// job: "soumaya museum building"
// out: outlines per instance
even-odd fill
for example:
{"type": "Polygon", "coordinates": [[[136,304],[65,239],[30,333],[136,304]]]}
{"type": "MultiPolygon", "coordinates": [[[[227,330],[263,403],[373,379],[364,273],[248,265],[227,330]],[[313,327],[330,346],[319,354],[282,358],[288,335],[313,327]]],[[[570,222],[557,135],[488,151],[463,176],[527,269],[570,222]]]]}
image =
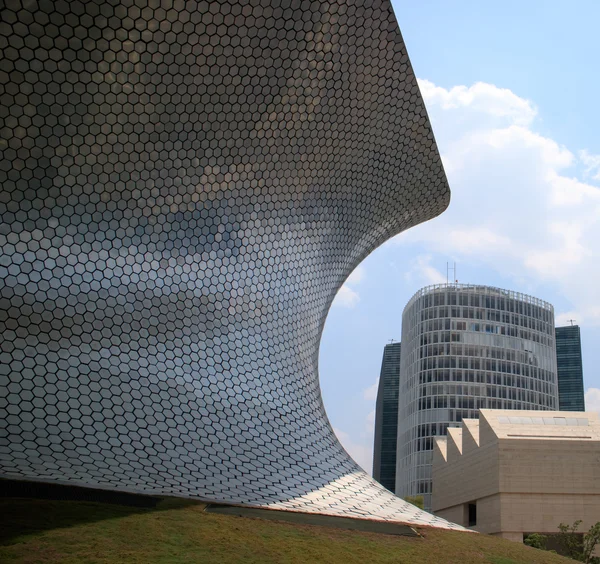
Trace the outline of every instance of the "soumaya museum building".
{"type": "Polygon", "coordinates": [[[549,303],[528,295],[487,286],[459,284],[443,284],[423,288],[412,297],[403,311],[399,384],[397,462],[395,493],[401,497],[423,495],[426,510],[431,507],[432,480],[431,475],[432,451],[435,437],[446,435],[448,427],[459,427],[461,420],[477,418],[479,409],[558,410],[557,366],[553,307],[549,303]]]}
{"type": "MultiPolygon", "coordinates": [[[[387,239],[445,211],[451,195],[424,105],[390,2],[383,0],[281,2],[272,0],[202,2],[12,1],[2,7],[0,33],[3,55],[0,89],[0,404],[0,472],[4,488],[17,481],[47,482],[124,492],[182,496],[229,503],[459,528],[396,497],[361,470],[338,442],[324,410],[318,380],[318,350],[325,319],[337,291],[359,263],[387,239]]],[[[411,425],[399,463],[414,466],[405,487],[420,492],[428,482],[429,440],[460,415],[470,415],[480,404],[518,402],[522,407],[555,408],[552,309],[534,299],[490,289],[437,289],[418,294],[407,308],[401,355],[407,376],[400,391],[402,419],[411,425]],[[469,388],[477,388],[480,399],[463,399],[469,388]],[[501,376],[490,377],[493,364],[504,367],[501,376]],[[518,383],[513,397],[507,381],[518,383]]]]}

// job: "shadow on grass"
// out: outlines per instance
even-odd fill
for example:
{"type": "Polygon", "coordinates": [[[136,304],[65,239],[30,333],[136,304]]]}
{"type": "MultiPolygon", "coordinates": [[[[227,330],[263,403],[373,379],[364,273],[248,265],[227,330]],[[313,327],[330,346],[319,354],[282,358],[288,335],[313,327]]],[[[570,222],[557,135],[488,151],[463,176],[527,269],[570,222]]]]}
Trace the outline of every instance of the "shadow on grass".
{"type": "Polygon", "coordinates": [[[200,503],[192,500],[155,497],[72,486],[4,480],[0,480],[0,545],[6,546],[19,542],[19,538],[45,531],[128,516],[129,515],[187,507],[200,503]]]}

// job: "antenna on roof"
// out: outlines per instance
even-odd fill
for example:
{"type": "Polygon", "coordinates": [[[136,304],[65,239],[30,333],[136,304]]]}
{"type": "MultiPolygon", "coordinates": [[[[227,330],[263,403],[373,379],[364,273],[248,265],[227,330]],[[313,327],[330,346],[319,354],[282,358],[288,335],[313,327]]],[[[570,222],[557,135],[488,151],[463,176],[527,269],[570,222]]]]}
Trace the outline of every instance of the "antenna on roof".
{"type": "Polygon", "coordinates": [[[394,343],[394,339],[390,339],[390,344],[394,343]]]}
{"type": "Polygon", "coordinates": [[[566,321],[569,321],[571,324],[572,327],[573,325],[576,320],[571,319],[566,321]]]}
{"type": "Polygon", "coordinates": [[[447,277],[446,284],[448,287],[449,281],[449,271],[452,270],[453,274],[453,278],[456,284],[458,281],[456,273],[456,262],[453,263],[453,267],[449,267],[449,262],[447,262],[447,277]]]}

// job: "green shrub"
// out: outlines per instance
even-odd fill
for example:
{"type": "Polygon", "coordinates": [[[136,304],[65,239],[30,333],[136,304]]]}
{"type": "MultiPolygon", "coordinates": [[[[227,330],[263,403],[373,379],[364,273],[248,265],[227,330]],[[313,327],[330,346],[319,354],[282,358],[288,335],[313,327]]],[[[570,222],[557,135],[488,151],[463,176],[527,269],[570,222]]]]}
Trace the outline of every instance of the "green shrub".
{"type": "Polygon", "coordinates": [[[524,544],[533,548],[544,550],[546,550],[546,544],[547,536],[537,533],[532,533],[527,535],[524,540],[524,544]]]}
{"type": "Polygon", "coordinates": [[[424,509],[424,500],[423,496],[419,495],[415,496],[408,496],[403,499],[421,509],[424,509]]]}

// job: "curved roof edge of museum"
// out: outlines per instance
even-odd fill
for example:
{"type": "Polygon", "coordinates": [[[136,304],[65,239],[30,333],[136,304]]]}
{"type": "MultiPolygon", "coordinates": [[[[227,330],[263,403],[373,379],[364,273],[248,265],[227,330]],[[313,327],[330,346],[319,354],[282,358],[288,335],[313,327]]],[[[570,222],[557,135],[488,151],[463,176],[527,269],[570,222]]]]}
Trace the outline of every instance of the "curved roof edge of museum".
{"type": "Polygon", "coordinates": [[[441,291],[454,290],[456,291],[476,293],[484,295],[506,297],[541,307],[549,310],[554,314],[554,308],[552,304],[548,302],[527,294],[486,285],[474,284],[450,283],[435,284],[423,287],[414,294],[407,303],[403,311],[403,313],[411,307],[417,299],[426,295],[433,294],[441,291]]]}

